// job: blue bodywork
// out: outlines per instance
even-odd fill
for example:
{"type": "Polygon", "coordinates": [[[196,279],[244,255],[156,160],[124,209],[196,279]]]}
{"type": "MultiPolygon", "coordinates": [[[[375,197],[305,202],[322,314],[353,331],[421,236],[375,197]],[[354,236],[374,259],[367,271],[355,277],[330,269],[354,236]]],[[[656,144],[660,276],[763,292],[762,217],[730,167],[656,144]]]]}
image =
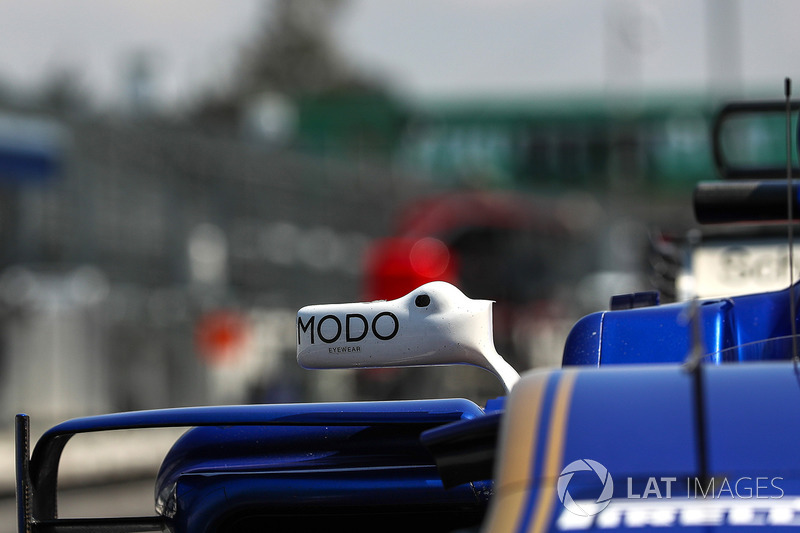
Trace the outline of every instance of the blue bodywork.
{"type": "MultiPolygon", "coordinates": [[[[405,401],[208,407],[173,409],[104,415],[67,421],[48,430],[40,439],[28,463],[26,442],[18,442],[19,481],[28,481],[18,488],[27,498],[20,521],[42,530],[58,530],[57,525],[78,529],[110,531],[158,531],[164,529],[181,532],[261,530],[267,522],[274,528],[291,525],[301,531],[338,524],[352,526],[357,530],[385,520],[382,530],[405,530],[415,524],[429,524],[428,530],[446,530],[478,524],[483,516],[492,487],[489,481],[470,483],[445,491],[433,457],[419,441],[419,433],[439,425],[482,417],[485,411],[469,400],[459,399],[405,401]],[[57,520],[57,491],[58,465],[63,448],[74,434],[118,429],[176,427],[193,427],[176,443],[164,461],[156,483],[156,500],[159,516],[126,520],[110,519],[85,519],[57,520]]],[[[27,440],[27,417],[18,417],[20,439],[27,440]]]]}
{"type": "Polygon", "coordinates": [[[567,339],[563,359],[564,366],[580,365],[595,366],[648,363],[680,363],[686,360],[693,344],[692,317],[699,323],[699,341],[708,362],[717,363],[739,361],[786,359],[791,352],[786,350],[786,343],[762,341],[783,338],[791,335],[789,300],[790,289],[779,291],[720,299],[704,300],[696,303],[688,302],[626,310],[597,312],[584,317],[572,329],[567,339]]]}
{"type": "Polygon", "coordinates": [[[483,416],[483,410],[469,400],[433,400],[428,401],[328,404],[319,405],[316,421],[324,425],[308,425],[314,414],[314,405],[264,406],[257,408],[269,414],[290,406],[303,420],[302,425],[257,426],[217,426],[192,429],[179,440],[164,460],[156,485],[158,510],[171,519],[176,531],[200,532],[276,526],[282,524],[296,530],[312,530],[344,521],[351,526],[380,525],[389,529],[408,528],[419,522],[435,524],[438,531],[473,525],[481,520],[491,489],[489,482],[467,483],[453,490],[444,490],[431,454],[419,443],[421,431],[443,424],[483,416]]]}
{"type": "MultiPolygon", "coordinates": [[[[512,403],[506,421],[535,434],[529,454],[513,466],[524,471],[525,483],[508,482],[501,466],[494,503],[502,513],[517,517],[512,527],[501,527],[495,516],[487,527],[492,533],[537,531],[630,529],[658,526],[662,529],[717,531],[755,527],[800,525],[800,457],[796,451],[800,436],[800,419],[790,409],[800,403],[800,374],[791,362],[755,362],[746,364],[701,366],[704,387],[699,399],[695,374],[678,365],[613,366],[601,371],[567,370],[546,372],[527,377],[541,380],[541,401],[529,409],[512,403]],[[563,467],[587,459],[601,463],[614,480],[610,506],[598,514],[579,516],[565,508],[556,496],[563,467]]],[[[598,500],[598,478],[594,474],[571,477],[568,490],[574,502],[598,500]]],[[[502,453],[509,454],[508,444],[502,453]]]]}

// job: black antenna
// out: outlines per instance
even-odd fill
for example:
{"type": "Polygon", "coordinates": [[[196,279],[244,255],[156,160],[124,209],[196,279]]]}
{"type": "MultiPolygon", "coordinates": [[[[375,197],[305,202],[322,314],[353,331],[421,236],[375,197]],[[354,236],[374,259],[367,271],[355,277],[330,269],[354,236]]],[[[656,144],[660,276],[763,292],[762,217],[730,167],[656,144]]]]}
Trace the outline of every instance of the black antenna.
{"type": "Polygon", "coordinates": [[[792,358],[796,367],[799,361],[796,334],[796,307],[793,275],[794,271],[793,244],[793,226],[794,222],[793,211],[793,190],[792,167],[791,134],[791,79],[787,77],[785,81],[786,121],[786,157],[787,179],[787,202],[788,252],[789,284],[789,296],[790,324],[792,340],[792,358]]]}
{"type": "Polygon", "coordinates": [[[700,306],[696,297],[691,300],[687,318],[690,338],[690,350],[683,369],[693,377],[693,393],[695,408],[695,425],[697,436],[697,454],[699,478],[705,486],[709,480],[706,453],[706,427],[704,403],[704,390],[703,369],[704,349],[701,326],[700,306]]]}

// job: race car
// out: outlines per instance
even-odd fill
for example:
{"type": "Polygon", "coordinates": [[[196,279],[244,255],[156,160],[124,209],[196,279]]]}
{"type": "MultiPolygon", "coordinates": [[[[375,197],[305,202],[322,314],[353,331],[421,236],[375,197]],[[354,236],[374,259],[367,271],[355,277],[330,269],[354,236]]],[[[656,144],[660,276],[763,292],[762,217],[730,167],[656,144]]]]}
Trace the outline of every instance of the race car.
{"type": "MultiPolygon", "coordinates": [[[[587,316],[576,324],[567,341],[561,369],[532,371],[520,377],[494,349],[490,301],[470,299],[449,283],[432,281],[395,300],[304,307],[297,313],[297,361],[307,368],[369,368],[461,364],[477,365],[497,376],[507,394],[480,406],[467,399],[202,407],[113,414],[69,420],[48,430],[30,453],[29,417],[17,415],[17,472],[19,532],[102,531],[114,532],[165,531],[183,533],[285,530],[538,532],[567,530],[661,528],[701,531],[800,525],[800,459],[794,450],[800,439],[800,420],[792,410],[800,401],[800,367],[796,339],[797,288],[741,296],[659,305],[654,295],[638,293],[615,297],[609,310],[587,316]],[[71,437],[80,433],[154,427],[191,427],[167,453],[155,483],[155,515],[142,517],[64,519],[57,516],[59,458],[71,437]]],[[[786,218],[785,203],[768,203],[773,220],[786,218]]],[[[775,184],[759,182],[747,185],[757,195],[775,184]]],[[[797,183],[787,184],[797,202],[797,183]]]]}
{"type": "Polygon", "coordinates": [[[483,525],[490,532],[659,526],[797,525],[800,491],[792,448],[800,435],[800,420],[782,413],[800,398],[800,375],[792,361],[763,362],[788,355],[784,307],[787,291],[694,304],[676,304],[605,312],[578,323],[565,353],[565,369],[527,373],[520,381],[492,347],[490,302],[470,300],[450,284],[434,281],[394,301],[305,307],[298,314],[298,360],[308,367],[370,367],[433,364],[475,364],[497,375],[511,394],[481,407],[466,399],[187,408],[105,415],[67,421],[44,433],[29,459],[27,417],[19,415],[18,451],[19,531],[164,531],[187,532],[331,529],[453,531],[483,525]],[[155,485],[157,515],[138,518],[58,519],[56,506],[59,457],[69,439],[77,433],[172,426],[192,427],[167,454],[155,485]],[[748,343],[720,351],[734,336],[779,333],[774,341],[748,343]],[[691,344],[692,319],[710,334],[699,350],[691,344]],[[761,316],[772,326],[750,331],[737,325],[761,316]],[[701,354],[709,364],[680,365],[687,354],[701,354]],[[628,322],[639,326],[637,331],[623,329],[628,322]],[[721,365],[734,360],[758,363],[721,365]]]}

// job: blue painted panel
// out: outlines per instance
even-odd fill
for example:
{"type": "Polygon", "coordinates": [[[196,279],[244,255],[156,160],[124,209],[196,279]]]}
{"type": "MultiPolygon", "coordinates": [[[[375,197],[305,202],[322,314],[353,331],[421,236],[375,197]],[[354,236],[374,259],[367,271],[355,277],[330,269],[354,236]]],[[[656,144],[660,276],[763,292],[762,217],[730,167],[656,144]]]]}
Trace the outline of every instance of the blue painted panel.
{"type": "Polygon", "coordinates": [[[684,362],[689,355],[694,334],[690,318],[695,312],[699,322],[700,344],[708,362],[717,363],[736,361],[787,359],[791,356],[784,343],[763,343],[764,340],[787,336],[791,333],[788,299],[790,292],[786,290],[722,299],[700,301],[696,304],[688,302],[628,310],[601,312],[585,317],[574,326],[567,339],[563,359],[564,366],[577,365],[599,366],[625,364],[684,362]]]}
{"type": "Polygon", "coordinates": [[[588,458],[601,462],[615,475],[634,476],[681,472],[692,473],[696,471],[694,400],[690,377],[680,366],[613,367],[580,373],[577,377],[570,411],[564,458],[564,465],[578,459],[588,458]]]}

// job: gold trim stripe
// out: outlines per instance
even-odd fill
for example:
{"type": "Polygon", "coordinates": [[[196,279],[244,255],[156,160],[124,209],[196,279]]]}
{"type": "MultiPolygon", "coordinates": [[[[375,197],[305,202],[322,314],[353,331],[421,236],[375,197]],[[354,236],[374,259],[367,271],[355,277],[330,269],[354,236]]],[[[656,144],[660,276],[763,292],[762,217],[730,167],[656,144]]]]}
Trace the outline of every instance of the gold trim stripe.
{"type": "Polygon", "coordinates": [[[545,531],[551,520],[556,496],[556,481],[563,467],[563,456],[569,410],[577,372],[573,371],[563,371],[553,408],[548,436],[548,445],[546,452],[544,471],[540,476],[542,480],[533,514],[533,520],[529,533],[541,533],[545,531]]]}
{"type": "Polygon", "coordinates": [[[549,379],[554,371],[539,371],[527,375],[514,387],[506,410],[507,414],[503,427],[498,448],[501,452],[495,476],[496,491],[486,523],[490,532],[518,532],[531,482],[532,464],[536,456],[537,440],[545,390],[549,379]]]}

